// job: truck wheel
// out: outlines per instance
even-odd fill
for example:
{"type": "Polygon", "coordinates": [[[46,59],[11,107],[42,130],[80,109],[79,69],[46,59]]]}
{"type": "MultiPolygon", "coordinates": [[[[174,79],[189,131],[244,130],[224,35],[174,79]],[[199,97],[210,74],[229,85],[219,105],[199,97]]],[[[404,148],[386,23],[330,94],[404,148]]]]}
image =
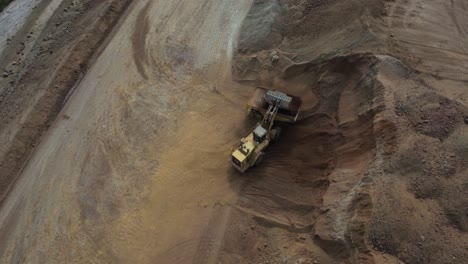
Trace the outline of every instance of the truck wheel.
{"type": "Polygon", "coordinates": [[[265,157],[265,152],[260,152],[260,153],[257,158],[254,165],[257,166],[261,164],[265,157]]]}

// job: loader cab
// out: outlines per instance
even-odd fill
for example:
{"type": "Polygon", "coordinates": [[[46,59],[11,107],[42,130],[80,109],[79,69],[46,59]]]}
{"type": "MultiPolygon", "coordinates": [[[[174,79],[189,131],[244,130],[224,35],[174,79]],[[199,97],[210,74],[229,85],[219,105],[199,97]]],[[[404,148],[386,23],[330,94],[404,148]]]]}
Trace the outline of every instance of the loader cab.
{"type": "Polygon", "coordinates": [[[249,159],[255,148],[255,143],[251,141],[243,139],[241,143],[237,149],[232,153],[230,160],[231,164],[242,173],[246,171],[250,166],[249,161],[249,159]]]}
{"type": "Polygon", "coordinates": [[[263,128],[259,123],[255,129],[254,128],[253,135],[254,139],[257,144],[262,143],[266,138],[268,132],[265,128],[263,128]]]}

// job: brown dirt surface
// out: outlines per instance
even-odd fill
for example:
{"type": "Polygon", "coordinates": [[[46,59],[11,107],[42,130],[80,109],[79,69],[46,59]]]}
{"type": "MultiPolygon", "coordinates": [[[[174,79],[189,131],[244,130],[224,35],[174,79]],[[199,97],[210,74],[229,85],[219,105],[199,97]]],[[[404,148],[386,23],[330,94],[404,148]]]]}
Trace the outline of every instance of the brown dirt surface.
{"type": "Polygon", "coordinates": [[[0,150],[0,201],[4,199],[26,160],[34,149],[37,143],[57,116],[70,93],[86,71],[99,48],[113,28],[120,16],[124,12],[130,1],[115,1],[108,4],[97,4],[92,1],[76,3],[72,1],[63,1],[60,6],[68,11],[60,10],[50,18],[48,26],[40,33],[31,31],[19,45],[12,45],[4,52],[2,60],[11,65],[8,69],[12,74],[2,83],[7,86],[1,90],[0,111],[0,117],[3,123],[0,132],[4,137],[2,146],[0,150]],[[39,35],[35,43],[27,43],[33,34],[39,35]],[[27,45],[32,46],[28,54],[23,53],[27,45]],[[86,20],[91,16],[95,16],[100,13],[95,20],[86,20]],[[14,54],[15,49],[19,50],[14,54]]]}
{"type": "MultiPolygon", "coordinates": [[[[288,130],[288,148],[302,155],[295,156],[283,149],[279,158],[272,156],[264,168],[273,179],[296,179],[295,172],[310,180],[318,176],[326,180],[325,188],[312,185],[308,193],[319,195],[318,199],[310,197],[300,204],[317,207],[319,214],[313,214],[302,224],[311,228],[299,231],[314,239],[306,242],[309,252],[317,251],[315,258],[307,254],[295,253],[296,257],[312,262],[320,256],[331,258],[324,263],[394,263],[395,259],[404,263],[464,263],[468,257],[468,237],[466,232],[468,203],[466,186],[468,182],[466,149],[462,145],[466,142],[467,92],[466,62],[462,62],[468,51],[462,43],[466,40],[467,20],[466,5],[461,1],[430,3],[418,1],[255,1],[248,17],[256,18],[266,9],[285,4],[285,11],[273,13],[270,25],[263,28],[263,34],[250,35],[248,22],[244,24],[245,40],[242,36],[233,68],[235,76],[239,81],[271,87],[319,101],[305,106],[304,120],[288,130]],[[323,153],[315,156],[313,151],[321,148],[322,144],[332,149],[331,162],[316,173],[305,166],[329,156],[323,153]],[[311,127],[307,142],[313,142],[310,149],[304,141],[296,145],[297,133],[303,127],[311,127]],[[329,126],[318,122],[314,116],[325,116],[330,119],[329,126]],[[322,130],[321,135],[330,135],[328,140],[313,134],[315,129],[322,130]],[[272,60],[273,54],[279,54],[279,61],[272,60]],[[437,19],[429,14],[432,10],[438,14],[437,19]],[[308,163],[303,157],[313,157],[308,163]],[[297,166],[298,159],[305,165],[297,166]],[[428,46],[424,43],[441,43],[428,46]]],[[[296,214],[281,211],[264,217],[271,220],[280,216],[290,218],[296,214]]],[[[275,237],[292,237],[298,233],[289,228],[288,232],[278,232],[275,237]]],[[[300,193],[298,188],[286,192],[289,197],[300,193]]],[[[259,184],[272,188],[267,181],[261,179],[259,184]]],[[[282,180],[281,187],[293,186],[282,180]]],[[[273,263],[282,263],[272,256],[273,263]]],[[[262,212],[264,208],[260,207],[254,213],[262,212]]],[[[274,191],[274,196],[284,193],[274,191]]]]}
{"type": "Polygon", "coordinates": [[[0,117],[4,125],[0,126],[0,181],[4,199],[0,209],[0,262],[5,263],[247,263],[316,264],[331,263],[420,264],[465,263],[468,258],[468,8],[466,1],[378,0],[348,1],[342,0],[162,1],[42,1],[0,57],[9,75],[1,80],[0,117]],[[303,104],[298,123],[284,126],[282,139],[269,147],[265,162],[241,175],[228,164],[229,149],[252,129],[256,121],[245,116],[244,106],[256,86],[268,87],[301,97],[303,104]],[[60,4],[39,33],[29,30],[50,7],[49,3],[60,4]]]}

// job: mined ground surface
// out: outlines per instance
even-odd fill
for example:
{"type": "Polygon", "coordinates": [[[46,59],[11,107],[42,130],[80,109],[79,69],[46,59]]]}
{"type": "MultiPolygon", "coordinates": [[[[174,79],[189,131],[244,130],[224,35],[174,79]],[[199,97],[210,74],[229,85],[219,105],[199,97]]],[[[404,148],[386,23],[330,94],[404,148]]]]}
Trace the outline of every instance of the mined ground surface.
{"type": "Polygon", "coordinates": [[[254,0],[104,1],[17,0],[37,7],[8,7],[0,18],[12,25],[1,30],[8,39],[0,41],[2,73],[0,96],[0,189],[2,201],[0,212],[0,263],[68,263],[73,262],[144,263],[467,263],[468,251],[468,5],[465,0],[437,1],[254,0]],[[304,104],[300,122],[286,127],[281,142],[270,147],[263,165],[240,175],[227,164],[230,148],[251,129],[255,121],[245,117],[244,104],[257,84],[300,96],[304,104]],[[27,14],[18,31],[12,23],[19,13],[27,14]]]}

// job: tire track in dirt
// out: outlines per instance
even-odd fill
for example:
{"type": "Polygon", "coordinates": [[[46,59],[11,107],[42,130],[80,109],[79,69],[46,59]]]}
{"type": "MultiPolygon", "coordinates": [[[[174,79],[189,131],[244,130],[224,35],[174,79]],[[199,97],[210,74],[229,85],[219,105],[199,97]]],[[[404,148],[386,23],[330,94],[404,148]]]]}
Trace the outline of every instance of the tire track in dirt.
{"type": "MultiPolygon", "coordinates": [[[[179,0],[176,4],[171,7],[167,14],[162,17],[156,30],[156,35],[157,41],[153,41],[154,45],[150,49],[151,66],[154,77],[170,84],[175,84],[183,81],[182,76],[177,75],[173,72],[176,67],[173,67],[171,59],[167,57],[168,48],[178,47],[179,49],[176,54],[170,54],[176,56],[181,56],[181,44],[177,42],[178,34],[180,34],[180,30],[177,25],[177,32],[169,32],[171,26],[177,22],[181,23],[174,14],[177,12],[183,12],[180,10],[184,8],[184,0],[179,0]]],[[[188,23],[188,19],[183,21],[184,23],[188,23]]]]}
{"type": "Polygon", "coordinates": [[[163,80],[169,84],[178,84],[182,83],[189,85],[190,80],[182,78],[193,73],[194,65],[194,60],[197,55],[194,51],[193,45],[199,41],[199,35],[203,32],[199,32],[204,26],[206,22],[205,17],[215,4],[209,0],[205,0],[202,2],[183,4],[181,0],[169,11],[169,15],[163,17],[161,23],[157,30],[157,35],[158,41],[154,41],[155,45],[151,46],[151,66],[153,75],[158,78],[163,80]],[[197,16],[182,20],[173,15],[176,11],[182,13],[194,7],[193,13],[200,14],[197,16]]]}
{"type": "MultiPolygon", "coordinates": [[[[43,76],[44,72],[38,69],[43,69],[44,57],[38,57],[34,63],[27,69],[27,73],[20,80],[15,90],[0,102],[0,116],[8,125],[16,121],[16,117],[24,114],[21,127],[11,135],[11,145],[5,152],[3,159],[0,163],[0,202],[4,199],[16,180],[25,163],[38,143],[56,118],[73,89],[80,81],[83,75],[100,51],[100,46],[104,44],[122,16],[130,5],[131,0],[113,0],[87,31],[81,32],[82,36],[79,37],[61,62],[57,64],[57,68],[53,68],[52,79],[44,83],[43,76]],[[31,103],[24,100],[29,97],[31,92],[28,88],[38,86],[41,92],[31,103]],[[30,112],[22,113],[17,113],[18,109],[26,103],[33,104],[30,112]]],[[[51,56],[49,52],[40,55],[47,57],[51,56]]],[[[5,129],[1,126],[0,130],[5,129]]]]}
{"type": "Polygon", "coordinates": [[[145,67],[148,63],[148,58],[146,50],[146,38],[150,28],[148,14],[149,9],[150,9],[153,2],[149,0],[146,5],[142,9],[138,15],[136,19],[136,23],[135,27],[136,29],[133,34],[132,39],[133,54],[134,60],[136,66],[138,71],[144,79],[148,79],[146,72],[145,67]]]}
{"type": "Polygon", "coordinates": [[[229,206],[217,204],[215,207],[212,217],[207,226],[207,227],[200,240],[195,257],[194,256],[193,264],[211,264],[218,263],[218,257],[223,244],[225,232],[229,222],[232,208],[229,206]]]}
{"type": "Polygon", "coordinates": [[[387,17],[387,25],[389,28],[393,26],[393,19],[395,12],[396,6],[398,2],[399,1],[394,1],[396,2],[386,2],[386,8],[390,9],[389,10],[387,17]],[[390,8],[387,7],[390,6],[390,8]]]}
{"type": "Polygon", "coordinates": [[[404,28],[408,28],[410,23],[411,17],[412,12],[414,12],[416,7],[416,4],[418,0],[409,0],[410,3],[406,5],[405,9],[404,7],[405,12],[403,18],[403,26],[404,28]]]}
{"type": "Polygon", "coordinates": [[[389,9],[389,13],[385,17],[387,22],[385,23],[388,31],[386,34],[392,36],[388,41],[390,49],[397,54],[401,53],[399,57],[412,67],[426,73],[430,72],[436,76],[459,81],[465,81],[467,76],[462,73],[466,72],[466,63],[465,57],[468,55],[466,45],[463,45],[463,41],[466,37],[466,27],[459,18],[460,14],[466,14],[463,3],[455,0],[439,2],[429,5],[428,4],[417,0],[405,1],[398,0],[394,2],[385,2],[389,9]],[[431,56],[426,56],[426,54],[431,54],[431,56]]]}
{"type": "Polygon", "coordinates": [[[450,0],[450,6],[447,6],[447,11],[449,12],[453,22],[457,30],[459,37],[464,38],[466,38],[466,33],[468,29],[467,29],[462,26],[462,22],[459,22],[459,18],[458,17],[457,12],[462,11],[464,11],[465,15],[467,10],[465,9],[464,8],[463,0],[461,0],[462,5],[456,4],[461,2],[460,1],[454,2],[457,0],[450,0]]]}

